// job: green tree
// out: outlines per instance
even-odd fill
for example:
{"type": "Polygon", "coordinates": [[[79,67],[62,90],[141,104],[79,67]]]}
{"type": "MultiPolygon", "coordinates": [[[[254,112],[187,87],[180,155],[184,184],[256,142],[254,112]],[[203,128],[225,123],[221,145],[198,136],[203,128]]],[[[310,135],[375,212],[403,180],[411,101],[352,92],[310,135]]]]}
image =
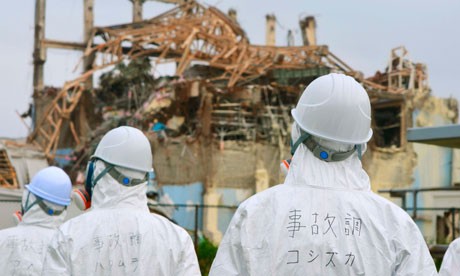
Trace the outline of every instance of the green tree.
{"type": "Polygon", "coordinates": [[[207,276],[209,273],[210,268],[215,257],[218,249],[214,244],[205,237],[203,237],[200,241],[198,245],[197,252],[200,269],[203,276],[207,276]]]}

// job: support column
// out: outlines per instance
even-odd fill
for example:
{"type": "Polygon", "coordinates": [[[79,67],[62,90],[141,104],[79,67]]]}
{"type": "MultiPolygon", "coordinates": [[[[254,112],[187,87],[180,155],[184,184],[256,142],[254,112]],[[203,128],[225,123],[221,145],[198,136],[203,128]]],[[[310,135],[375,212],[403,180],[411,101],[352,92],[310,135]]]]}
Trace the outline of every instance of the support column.
{"type": "Polygon", "coordinates": [[[133,22],[139,22],[143,20],[143,0],[132,0],[133,4],[133,22]]]}
{"type": "Polygon", "coordinates": [[[34,96],[44,89],[44,64],[46,60],[46,50],[43,46],[42,42],[45,37],[45,20],[46,0],[36,0],[35,4],[35,18],[34,41],[34,46],[33,57],[34,71],[33,82],[34,96]]]}
{"type": "Polygon", "coordinates": [[[232,8],[228,10],[228,15],[233,22],[238,23],[237,18],[237,11],[234,9],[232,8]]]}
{"type": "MultiPolygon", "coordinates": [[[[88,42],[93,38],[91,36],[94,25],[94,13],[93,9],[94,5],[94,0],[84,0],[84,44],[88,46],[88,42]]],[[[94,54],[83,58],[83,71],[85,72],[91,69],[95,58],[94,54]]],[[[85,83],[85,88],[88,89],[92,89],[93,87],[93,78],[91,75],[85,83]]]]}
{"type": "Polygon", "coordinates": [[[313,46],[317,44],[316,41],[316,22],[314,17],[313,16],[309,16],[300,21],[300,25],[303,42],[303,45],[308,46],[313,46]]]}
{"type": "Polygon", "coordinates": [[[276,42],[276,32],[275,34],[276,26],[276,19],[275,15],[271,14],[273,15],[266,15],[266,45],[269,46],[275,46],[276,42]]]}

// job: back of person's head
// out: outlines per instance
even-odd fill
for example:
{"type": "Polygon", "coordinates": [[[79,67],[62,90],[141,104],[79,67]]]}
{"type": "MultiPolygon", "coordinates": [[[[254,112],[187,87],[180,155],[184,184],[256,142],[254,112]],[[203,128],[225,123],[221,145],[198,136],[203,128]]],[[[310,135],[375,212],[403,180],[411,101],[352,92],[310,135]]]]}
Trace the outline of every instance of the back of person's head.
{"type": "MultiPolygon", "coordinates": [[[[87,167],[85,190],[87,195],[83,195],[83,191],[76,191],[77,195],[74,198],[78,207],[83,210],[87,209],[91,205],[87,203],[91,200],[93,190],[102,179],[110,180],[115,185],[120,185],[124,187],[134,187],[147,182],[152,169],[152,155],[150,143],[146,136],[139,130],[135,128],[127,126],[123,126],[111,130],[105,134],[99,143],[94,153],[91,157],[87,167]]],[[[119,189],[111,189],[114,191],[119,189]]]]}
{"type": "Polygon", "coordinates": [[[315,156],[321,160],[329,162],[334,161],[341,161],[349,157],[353,153],[357,151],[360,156],[364,146],[370,139],[372,135],[371,122],[371,112],[370,101],[368,95],[362,86],[354,78],[341,74],[332,73],[316,79],[307,87],[301,96],[296,107],[291,112],[295,122],[293,125],[293,132],[299,131],[298,139],[293,140],[292,155],[300,143],[304,143],[309,150],[313,152],[315,156]]]}
{"type": "Polygon", "coordinates": [[[62,169],[52,166],[41,170],[34,176],[30,184],[25,185],[26,189],[24,192],[22,202],[22,209],[20,215],[26,214],[33,206],[38,205],[43,212],[50,216],[57,216],[62,214],[71,201],[71,197],[72,185],[69,177],[62,169]]]}

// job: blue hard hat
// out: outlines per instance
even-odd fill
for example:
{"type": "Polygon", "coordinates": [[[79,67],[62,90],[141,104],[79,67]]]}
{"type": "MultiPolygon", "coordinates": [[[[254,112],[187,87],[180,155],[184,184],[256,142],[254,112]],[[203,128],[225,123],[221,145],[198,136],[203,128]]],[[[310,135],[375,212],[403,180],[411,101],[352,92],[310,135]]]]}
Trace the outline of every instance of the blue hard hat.
{"type": "Polygon", "coordinates": [[[36,196],[41,198],[52,203],[64,206],[68,206],[71,201],[71,196],[72,186],[71,181],[68,175],[61,169],[55,166],[51,166],[41,170],[34,176],[30,184],[24,186],[30,191],[30,192],[36,196]]]}

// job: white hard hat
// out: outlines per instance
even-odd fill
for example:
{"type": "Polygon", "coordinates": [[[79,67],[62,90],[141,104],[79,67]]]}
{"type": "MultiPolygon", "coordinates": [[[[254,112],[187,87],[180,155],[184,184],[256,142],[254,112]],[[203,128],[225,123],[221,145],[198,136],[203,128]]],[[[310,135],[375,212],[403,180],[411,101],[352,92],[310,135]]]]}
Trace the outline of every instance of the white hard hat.
{"type": "Polygon", "coordinates": [[[72,186],[71,181],[68,175],[61,169],[57,167],[52,166],[41,170],[34,176],[30,184],[26,185],[25,186],[27,190],[36,196],[49,202],[63,206],[68,206],[71,201],[71,194],[72,186]]]}
{"type": "Polygon", "coordinates": [[[110,164],[121,167],[146,173],[152,170],[152,155],[150,143],[146,136],[139,130],[135,128],[127,126],[123,126],[111,130],[107,133],[104,136],[98,145],[92,158],[98,158],[110,164]]]}
{"type": "Polygon", "coordinates": [[[341,74],[332,73],[327,75],[319,77],[309,84],[301,96],[297,105],[291,112],[292,116],[300,128],[312,135],[338,142],[350,144],[362,144],[368,142],[372,136],[371,121],[371,112],[370,101],[368,95],[362,86],[354,78],[341,74]]]}

